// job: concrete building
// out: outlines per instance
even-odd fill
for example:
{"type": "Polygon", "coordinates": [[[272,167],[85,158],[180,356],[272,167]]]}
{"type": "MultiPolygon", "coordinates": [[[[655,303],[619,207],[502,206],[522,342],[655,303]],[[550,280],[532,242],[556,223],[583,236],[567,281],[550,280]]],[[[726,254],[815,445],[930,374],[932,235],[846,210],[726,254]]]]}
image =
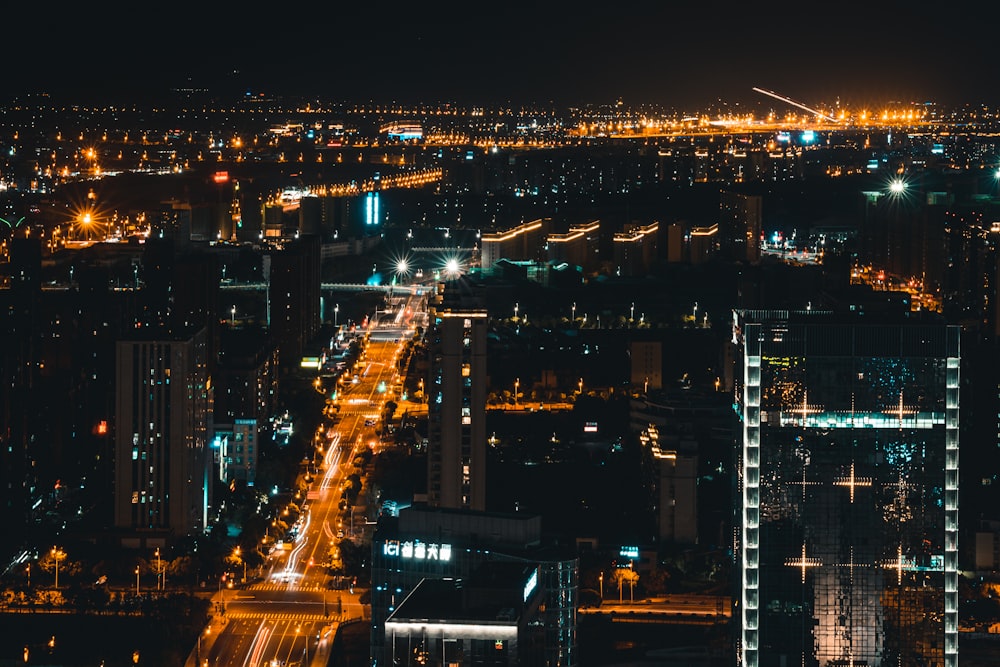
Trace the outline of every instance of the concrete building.
{"type": "Polygon", "coordinates": [[[115,499],[114,525],[127,534],[157,533],[180,536],[205,530],[211,489],[207,444],[212,406],[212,390],[207,368],[205,332],[200,330],[173,334],[160,332],[147,338],[119,341],[117,345],[115,499]]]}
{"type": "Polygon", "coordinates": [[[461,280],[441,284],[433,303],[429,305],[429,329],[426,334],[429,374],[426,381],[428,408],[428,501],[431,506],[485,510],[485,481],[486,447],[485,412],[487,382],[486,357],[486,344],[488,313],[467,282],[461,280]]]}

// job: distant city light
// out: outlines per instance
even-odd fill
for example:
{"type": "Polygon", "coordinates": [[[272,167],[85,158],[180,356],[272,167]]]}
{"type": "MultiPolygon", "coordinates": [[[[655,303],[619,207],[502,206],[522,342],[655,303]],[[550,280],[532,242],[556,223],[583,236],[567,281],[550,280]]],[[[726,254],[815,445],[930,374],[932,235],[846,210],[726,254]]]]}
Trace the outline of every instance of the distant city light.
{"type": "Polygon", "coordinates": [[[891,193],[895,194],[899,194],[903,193],[906,189],[907,185],[905,181],[897,178],[892,180],[889,185],[889,189],[891,193]]]}

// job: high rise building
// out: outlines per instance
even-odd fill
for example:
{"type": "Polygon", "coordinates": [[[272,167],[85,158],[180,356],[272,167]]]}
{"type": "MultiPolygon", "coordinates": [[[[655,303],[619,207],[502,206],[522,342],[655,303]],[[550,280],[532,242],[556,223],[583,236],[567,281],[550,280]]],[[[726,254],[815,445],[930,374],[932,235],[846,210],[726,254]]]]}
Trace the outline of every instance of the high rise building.
{"type": "Polygon", "coordinates": [[[542,258],[545,244],[551,223],[551,219],[545,218],[522,223],[514,228],[503,231],[484,233],[481,239],[480,265],[483,273],[488,274],[492,272],[496,263],[503,259],[514,261],[537,261],[542,258]]]}
{"type": "Polygon", "coordinates": [[[486,345],[488,314],[467,282],[462,279],[441,284],[434,303],[430,307],[429,318],[430,326],[426,335],[429,376],[427,380],[428,418],[428,502],[431,506],[458,509],[485,510],[485,480],[486,446],[485,411],[487,385],[486,368],[486,345]]]}
{"type": "Polygon", "coordinates": [[[625,230],[614,234],[613,239],[613,261],[615,273],[621,276],[644,276],[659,258],[657,243],[659,223],[655,222],[646,225],[627,225],[625,230]]]}
{"type": "Polygon", "coordinates": [[[212,405],[212,389],[209,374],[204,328],[173,335],[162,331],[147,338],[118,341],[117,345],[115,526],[124,532],[139,536],[146,534],[185,535],[206,527],[211,487],[207,443],[212,405]]]}
{"type": "Polygon", "coordinates": [[[265,272],[268,284],[267,305],[269,326],[273,339],[278,342],[282,363],[296,364],[304,348],[319,331],[320,323],[321,280],[320,271],[320,237],[306,235],[286,244],[284,248],[269,254],[265,272]]]}
{"type": "Polygon", "coordinates": [[[735,311],[732,338],[736,348],[736,400],[742,426],[738,443],[738,513],[735,535],[739,665],[749,666],[932,665],[955,667],[958,663],[958,512],[960,328],[936,320],[847,318],[827,312],[735,311]]]}
{"type": "Polygon", "coordinates": [[[723,256],[727,259],[757,264],[760,260],[760,240],[762,224],[762,196],[730,191],[725,191],[721,194],[720,205],[720,242],[723,256]]]}
{"type": "Polygon", "coordinates": [[[594,220],[585,224],[571,226],[567,233],[554,233],[549,235],[546,241],[549,263],[556,264],[564,262],[581,267],[586,271],[591,271],[597,269],[600,237],[600,220],[594,220]]]}

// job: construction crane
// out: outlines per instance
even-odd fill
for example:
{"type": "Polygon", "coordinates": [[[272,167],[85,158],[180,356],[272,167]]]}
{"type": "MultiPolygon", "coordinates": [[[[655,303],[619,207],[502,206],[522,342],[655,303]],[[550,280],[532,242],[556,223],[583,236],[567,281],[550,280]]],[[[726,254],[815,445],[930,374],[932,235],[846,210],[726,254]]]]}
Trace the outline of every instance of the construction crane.
{"type": "Polygon", "coordinates": [[[757,87],[753,87],[753,90],[763,94],[782,101],[811,113],[820,118],[835,123],[839,122],[835,118],[791,99],[773,92],[757,87]]]}

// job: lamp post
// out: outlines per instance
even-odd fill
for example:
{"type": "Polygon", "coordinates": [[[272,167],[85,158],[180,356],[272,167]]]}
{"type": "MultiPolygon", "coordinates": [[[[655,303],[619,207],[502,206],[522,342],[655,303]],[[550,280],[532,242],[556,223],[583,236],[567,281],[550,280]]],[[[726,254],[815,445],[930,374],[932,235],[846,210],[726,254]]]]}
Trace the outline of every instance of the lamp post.
{"type": "Polygon", "coordinates": [[[604,574],[602,570],[599,574],[599,591],[601,600],[603,601],[603,584],[604,574]]]}
{"type": "Polygon", "coordinates": [[[632,302],[630,308],[630,315],[629,319],[630,323],[634,320],[634,310],[635,306],[634,302],[632,302]]]}
{"type": "Polygon", "coordinates": [[[519,385],[520,383],[519,378],[516,378],[514,385],[514,404],[516,409],[518,399],[519,385]]]}
{"type": "Polygon", "coordinates": [[[516,321],[518,314],[519,308],[519,304],[517,303],[515,303],[514,310],[514,318],[516,321]]]}
{"type": "Polygon", "coordinates": [[[572,317],[571,316],[571,321],[575,323],[576,302],[573,302],[571,309],[572,317]]]}
{"type": "Polygon", "coordinates": [[[580,394],[582,394],[583,388],[583,378],[581,377],[578,382],[578,389],[580,394]]]}
{"type": "Polygon", "coordinates": [[[161,585],[160,578],[162,570],[161,565],[160,550],[158,547],[155,552],[157,560],[157,590],[161,590],[161,585]]]}
{"type": "Polygon", "coordinates": [[[59,586],[58,578],[59,570],[59,561],[65,557],[65,553],[61,551],[58,547],[54,546],[51,551],[52,556],[55,564],[55,580],[54,585],[57,590],[59,586]]]}
{"type": "Polygon", "coordinates": [[[245,583],[246,581],[246,561],[242,558],[241,549],[238,545],[234,550],[234,556],[242,561],[243,567],[243,577],[242,582],[245,583]]]}
{"type": "Polygon", "coordinates": [[[338,325],[338,322],[339,304],[335,304],[334,310],[335,322],[335,329],[338,325]]]}
{"type": "Polygon", "coordinates": [[[139,597],[140,593],[140,567],[137,565],[135,569],[136,581],[136,597],[139,597]]]}
{"type": "Polygon", "coordinates": [[[231,309],[231,326],[235,326],[235,324],[236,306],[234,304],[231,309]]]}

